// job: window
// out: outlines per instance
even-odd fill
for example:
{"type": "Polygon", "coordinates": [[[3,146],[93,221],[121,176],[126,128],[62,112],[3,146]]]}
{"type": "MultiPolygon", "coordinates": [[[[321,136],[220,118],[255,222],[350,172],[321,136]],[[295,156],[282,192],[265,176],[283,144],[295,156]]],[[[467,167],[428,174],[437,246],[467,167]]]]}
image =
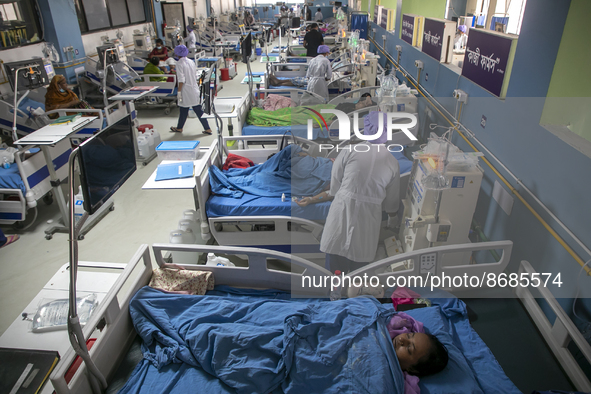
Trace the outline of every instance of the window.
{"type": "Polygon", "coordinates": [[[130,25],[147,21],[146,20],[144,4],[144,0],[74,0],[76,7],[80,29],[82,33],[130,25]]]}
{"type": "Polygon", "coordinates": [[[477,0],[476,13],[477,22],[476,25],[488,29],[500,31],[511,34],[519,35],[523,18],[524,11],[527,0],[497,0],[495,4],[488,0],[477,0]]]}
{"type": "Polygon", "coordinates": [[[16,1],[2,1],[0,5],[0,48],[10,48],[42,40],[40,32],[40,26],[33,0],[18,0],[16,1]]]}

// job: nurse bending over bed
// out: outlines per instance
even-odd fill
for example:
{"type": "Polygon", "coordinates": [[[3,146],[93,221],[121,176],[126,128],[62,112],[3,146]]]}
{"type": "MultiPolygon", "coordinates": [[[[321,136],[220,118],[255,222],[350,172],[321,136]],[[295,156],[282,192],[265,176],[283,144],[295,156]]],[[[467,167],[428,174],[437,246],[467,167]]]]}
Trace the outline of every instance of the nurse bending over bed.
{"type": "MultiPolygon", "coordinates": [[[[400,172],[398,162],[384,145],[387,141],[387,134],[383,131],[376,139],[358,145],[366,145],[363,149],[342,150],[337,157],[332,168],[330,190],[311,197],[305,197],[296,202],[302,207],[324,201],[333,200],[327,217],[320,244],[320,250],[326,254],[326,268],[332,271],[350,272],[374,260],[378,245],[383,210],[388,213],[389,222],[393,222],[399,207],[400,172]]],[[[379,112],[371,112],[365,119],[364,134],[369,135],[376,135],[377,127],[372,127],[383,113],[379,112]]]]}

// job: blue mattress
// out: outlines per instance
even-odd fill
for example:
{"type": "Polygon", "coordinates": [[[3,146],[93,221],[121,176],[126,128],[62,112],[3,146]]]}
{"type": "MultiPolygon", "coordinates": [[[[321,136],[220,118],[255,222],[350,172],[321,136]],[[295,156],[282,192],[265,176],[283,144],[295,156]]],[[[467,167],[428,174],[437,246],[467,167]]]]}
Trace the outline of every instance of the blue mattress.
{"type": "Polygon", "coordinates": [[[10,167],[6,169],[7,168],[0,167],[0,188],[11,189],[20,189],[24,196],[26,193],[26,189],[23,181],[21,177],[16,163],[12,163],[10,167]]]}
{"type": "Polygon", "coordinates": [[[282,202],[280,198],[262,197],[245,194],[240,198],[233,198],[214,195],[210,197],[206,203],[207,217],[243,216],[291,216],[311,220],[325,220],[330,207],[330,202],[325,202],[316,204],[312,204],[303,208],[291,201],[282,202]]]}
{"type": "MultiPolygon", "coordinates": [[[[242,135],[282,135],[287,132],[291,131],[296,137],[307,138],[307,125],[279,126],[265,126],[249,125],[245,125],[242,129],[242,135]]],[[[313,128],[313,139],[320,137],[325,137],[326,139],[328,133],[323,129],[313,128]]]]}
{"type": "MultiPolygon", "coordinates": [[[[16,163],[12,163],[9,169],[7,169],[0,167],[0,188],[13,189],[20,189],[24,196],[27,192],[16,163]]],[[[45,179],[49,177],[49,171],[47,165],[45,165],[36,171],[28,176],[27,180],[31,189],[33,188],[45,179]]],[[[71,150],[69,149],[59,156],[53,159],[54,166],[56,170],[67,164],[70,156],[71,150]]],[[[41,154],[39,148],[35,148],[30,151],[36,154],[41,154]]]]}
{"type": "MultiPolygon", "coordinates": [[[[292,299],[288,293],[272,290],[237,289],[225,286],[217,286],[205,296],[167,294],[148,288],[141,289],[131,302],[130,311],[137,331],[145,342],[141,345],[144,357],[120,393],[187,393],[198,387],[205,393],[269,392],[273,393],[332,392],[403,393],[403,387],[400,383],[401,372],[388,333],[382,329],[394,312],[391,304],[380,305],[374,299],[362,297],[332,302],[320,299],[292,299]],[[294,327],[300,328],[294,353],[289,350],[294,336],[287,334],[294,327]],[[343,353],[333,355],[330,363],[315,363],[338,347],[343,353]],[[327,333],[319,340],[314,336],[319,327],[327,333]],[[338,342],[331,342],[330,350],[322,346],[332,338],[338,338],[338,342]],[[301,349],[308,349],[307,357],[298,360],[301,349]],[[345,376],[341,375],[343,364],[350,368],[345,376]],[[316,340],[299,343],[304,336],[316,340]],[[356,321],[346,320],[355,311],[356,321]],[[328,316],[332,322],[327,326],[322,323],[328,316]],[[280,349],[285,349],[280,358],[275,351],[280,349]],[[330,370],[316,370],[309,367],[324,369],[330,364],[330,370]],[[340,313],[333,317],[335,306],[340,313]],[[300,318],[292,320],[294,311],[300,318]],[[299,362],[289,363],[293,356],[299,362]],[[246,385],[276,385],[251,387],[246,385]],[[274,381],[286,378],[282,383],[274,381]],[[351,335],[360,329],[359,334],[351,335]]],[[[422,378],[419,383],[422,394],[454,393],[520,393],[502,369],[486,345],[470,326],[465,304],[448,293],[437,291],[445,297],[430,296],[434,306],[405,312],[422,322],[426,331],[435,335],[448,349],[450,360],[447,367],[438,374],[422,378]]]]}

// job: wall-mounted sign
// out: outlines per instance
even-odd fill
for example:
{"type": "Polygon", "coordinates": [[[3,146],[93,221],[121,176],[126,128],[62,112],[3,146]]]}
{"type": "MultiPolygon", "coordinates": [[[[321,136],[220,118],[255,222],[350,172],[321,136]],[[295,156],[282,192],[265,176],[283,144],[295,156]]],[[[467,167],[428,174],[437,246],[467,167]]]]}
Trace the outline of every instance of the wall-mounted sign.
{"type": "Polygon", "coordinates": [[[382,28],[387,29],[388,19],[388,9],[386,8],[382,8],[380,17],[381,16],[379,24],[382,28]]]}
{"type": "Polygon", "coordinates": [[[441,19],[425,18],[423,32],[422,51],[432,57],[441,62],[450,63],[453,55],[453,46],[456,27],[456,22],[441,19]]]}
{"type": "Polygon", "coordinates": [[[376,4],[374,7],[373,22],[377,24],[379,24],[379,14],[380,6],[376,4]]]}
{"type": "Polygon", "coordinates": [[[470,29],[468,37],[462,70],[462,75],[497,96],[504,97],[508,80],[508,73],[511,67],[514,53],[514,48],[517,42],[517,36],[512,36],[496,32],[479,29],[470,29]]]}
{"type": "Polygon", "coordinates": [[[407,14],[403,14],[402,20],[401,33],[401,38],[405,41],[411,45],[413,45],[413,36],[415,25],[415,18],[412,16],[407,14]]]}
{"type": "Polygon", "coordinates": [[[416,15],[410,14],[403,14],[402,20],[401,31],[401,38],[406,42],[415,47],[420,47],[422,43],[422,34],[424,21],[424,17],[416,15]]]}

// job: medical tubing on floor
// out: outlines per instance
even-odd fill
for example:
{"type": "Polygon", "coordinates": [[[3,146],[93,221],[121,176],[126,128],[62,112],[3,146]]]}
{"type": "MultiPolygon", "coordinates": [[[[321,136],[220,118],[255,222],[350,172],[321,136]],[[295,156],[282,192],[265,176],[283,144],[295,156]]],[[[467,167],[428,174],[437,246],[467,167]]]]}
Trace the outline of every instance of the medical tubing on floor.
{"type": "MultiPolygon", "coordinates": [[[[457,131],[459,136],[475,151],[480,152],[457,127],[459,125],[474,138],[483,149],[491,156],[514,178],[519,185],[525,189],[528,193],[579,245],[583,250],[591,256],[591,251],[566,226],[510,171],[506,168],[500,160],[489,150],[464,126],[459,121],[455,125],[438,107],[439,105],[447,114],[451,116],[447,110],[428,92],[424,93],[421,85],[370,37],[370,41],[373,43],[377,50],[381,52],[394,67],[403,74],[411,84],[444,119],[457,131]],[[438,103],[437,107],[433,102],[438,103]],[[429,99],[431,97],[433,101],[429,99]]],[[[495,167],[490,162],[485,156],[481,158],[497,176],[525,206],[544,227],[591,277],[591,268],[586,267],[585,262],[543,218],[537,212],[495,167]]]]}

